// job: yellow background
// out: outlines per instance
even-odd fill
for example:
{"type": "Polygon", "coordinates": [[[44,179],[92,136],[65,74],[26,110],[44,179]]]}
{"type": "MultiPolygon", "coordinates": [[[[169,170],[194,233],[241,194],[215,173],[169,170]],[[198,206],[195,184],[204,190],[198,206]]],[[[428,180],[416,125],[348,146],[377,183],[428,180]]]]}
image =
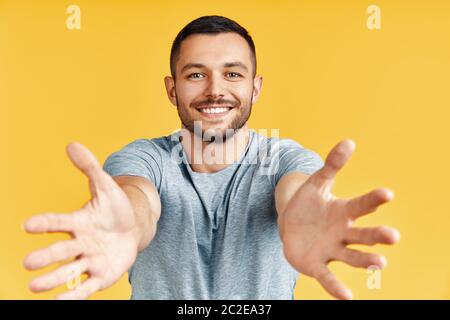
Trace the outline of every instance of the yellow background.
{"type": "MultiPolygon", "coordinates": [[[[330,149],[343,138],[351,138],[357,143],[356,152],[338,177],[334,189],[336,195],[346,197],[358,195],[380,186],[390,187],[395,193],[395,199],[372,215],[361,219],[358,226],[385,224],[400,228],[403,237],[397,246],[375,246],[367,249],[385,254],[390,264],[381,274],[381,290],[370,290],[366,288],[367,272],[338,263],[331,264],[331,269],[353,290],[355,299],[450,299],[450,208],[449,204],[450,62],[450,1],[375,1],[381,9],[381,30],[368,30],[366,26],[368,1],[213,1],[8,1],[0,0],[0,128],[1,156],[0,211],[2,216],[0,234],[0,299],[50,299],[65,288],[38,295],[28,291],[26,282],[43,271],[29,272],[22,267],[23,257],[30,251],[69,237],[63,234],[27,236],[21,229],[21,223],[30,216],[47,211],[68,212],[81,206],[89,197],[87,179],[72,166],[65,153],[66,143],[76,140],[88,146],[102,163],[110,153],[137,138],[149,138],[167,134],[180,127],[177,113],[166,97],[162,78],[169,73],[169,51],[174,37],[185,24],[202,15],[219,14],[234,19],[249,30],[256,43],[259,71],[264,77],[262,96],[254,107],[250,123],[251,128],[279,128],[282,137],[290,137],[325,157],[330,149]],[[81,7],[81,30],[68,30],[66,9],[71,3],[81,7]]],[[[295,291],[296,299],[329,298],[316,281],[301,275],[295,291]]],[[[130,287],[125,276],[115,286],[94,295],[95,299],[129,299],[130,287]]]]}

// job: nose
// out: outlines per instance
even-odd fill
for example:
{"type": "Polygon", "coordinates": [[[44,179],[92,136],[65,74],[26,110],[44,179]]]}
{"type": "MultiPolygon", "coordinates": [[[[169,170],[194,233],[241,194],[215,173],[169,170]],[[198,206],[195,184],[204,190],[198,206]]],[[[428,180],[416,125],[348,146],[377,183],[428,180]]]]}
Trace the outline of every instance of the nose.
{"type": "Polygon", "coordinates": [[[207,86],[205,89],[205,93],[204,91],[205,96],[210,97],[214,99],[223,97],[224,95],[224,91],[223,84],[219,75],[211,75],[208,82],[207,86]]]}

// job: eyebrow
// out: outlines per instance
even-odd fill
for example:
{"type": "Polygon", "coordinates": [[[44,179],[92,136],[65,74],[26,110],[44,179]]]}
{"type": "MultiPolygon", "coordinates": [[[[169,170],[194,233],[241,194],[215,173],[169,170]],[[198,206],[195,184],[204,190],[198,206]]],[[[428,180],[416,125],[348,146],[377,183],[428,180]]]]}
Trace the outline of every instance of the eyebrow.
{"type": "MultiPolygon", "coordinates": [[[[245,71],[249,71],[248,70],[247,66],[243,63],[238,61],[234,62],[231,62],[225,63],[224,62],[223,67],[227,68],[234,67],[239,67],[245,70],[245,71]]],[[[193,68],[203,68],[207,67],[203,64],[199,63],[189,63],[185,65],[184,65],[180,72],[182,73],[188,69],[193,68]]]]}

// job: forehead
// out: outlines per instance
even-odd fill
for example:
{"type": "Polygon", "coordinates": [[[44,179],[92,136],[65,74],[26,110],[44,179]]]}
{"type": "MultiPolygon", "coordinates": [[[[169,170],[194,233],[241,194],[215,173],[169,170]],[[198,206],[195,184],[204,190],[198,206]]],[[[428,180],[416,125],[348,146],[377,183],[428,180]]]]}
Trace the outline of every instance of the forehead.
{"type": "Polygon", "coordinates": [[[210,35],[204,34],[197,34],[189,36],[181,43],[177,66],[178,70],[187,63],[202,63],[208,66],[222,65],[223,63],[233,61],[239,61],[245,64],[251,70],[251,49],[245,39],[236,33],[221,33],[219,34],[210,35]]]}

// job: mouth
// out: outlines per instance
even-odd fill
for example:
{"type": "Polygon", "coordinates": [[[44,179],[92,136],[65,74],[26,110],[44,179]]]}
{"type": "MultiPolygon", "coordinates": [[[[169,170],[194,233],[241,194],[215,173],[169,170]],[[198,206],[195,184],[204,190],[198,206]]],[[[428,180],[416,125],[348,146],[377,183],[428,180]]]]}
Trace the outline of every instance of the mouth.
{"type": "Polygon", "coordinates": [[[230,106],[206,106],[208,107],[203,107],[197,108],[197,110],[204,118],[211,119],[216,119],[221,118],[227,116],[234,107],[230,106]]]}

